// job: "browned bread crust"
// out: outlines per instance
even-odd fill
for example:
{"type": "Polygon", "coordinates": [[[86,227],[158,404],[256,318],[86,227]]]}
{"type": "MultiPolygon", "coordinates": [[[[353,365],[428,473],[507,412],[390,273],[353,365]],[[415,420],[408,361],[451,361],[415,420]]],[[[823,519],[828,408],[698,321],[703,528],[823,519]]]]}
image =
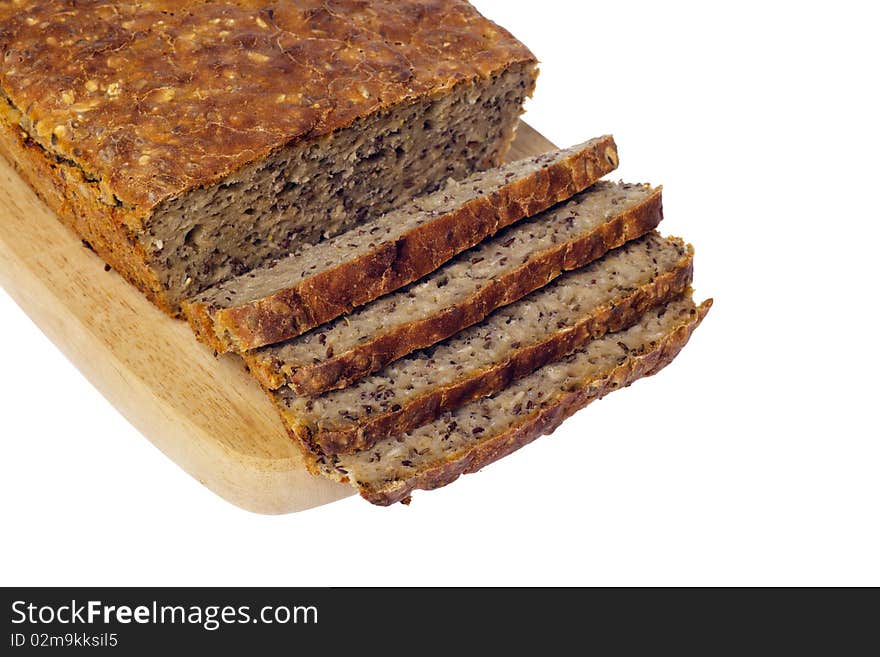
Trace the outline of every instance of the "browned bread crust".
{"type": "Polygon", "coordinates": [[[48,154],[66,160],[86,173],[95,202],[124,205],[131,225],[137,225],[156,204],[196,187],[219,181],[251,161],[263,158],[281,145],[325,135],[396,104],[442,93],[461,81],[487,76],[516,62],[535,61],[534,55],[508,32],[483,17],[465,0],[229,0],[208,3],[203,0],[141,0],[137,2],[78,0],[25,0],[0,5],[0,85],[5,99],[22,111],[31,136],[48,154]],[[179,125],[170,124],[169,106],[177,110],[179,125]]]}
{"type": "Polygon", "coordinates": [[[127,225],[125,208],[95,202],[92,192],[93,183],[87,180],[80,169],[66,161],[47,158],[44,150],[23,130],[18,127],[19,116],[0,96],[0,152],[45,203],[56,213],[63,223],[73,230],[104,260],[144,293],[151,301],[171,315],[175,309],[165,302],[158,279],[146,263],[146,254],[127,225]]]}
{"type": "Polygon", "coordinates": [[[291,281],[290,286],[266,297],[245,304],[223,308],[192,300],[183,304],[183,310],[198,338],[220,353],[231,351],[242,352],[289,339],[426,275],[459,253],[518,220],[538,213],[584,190],[618,165],[616,144],[610,135],[592,140],[568,157],[511,182],[488,194],[473,199],[414,228],[396,240],[381,243],[368,253],[300,281],[291,281]]]}
{"type": "Polygon", "coordinates": [[[708,299],[700,305],[691,319],[657,341],[649,351],[628,358],[600,381],[572,391],[558,391],[553,402],[543,405],[520,423],[499,434],[477,444],[473,448],[431,468],[425,469],[409,479],[392,483],[385,487],[375,489],[359,488],[361,495],[371,503],[384,506],[406,501],[415,489],[432,490],[450,484],[463,474],[473,473],[521,448],[544,434],[550,434],[566,419],[582,408],[616,390],[628,386],[640,378],[650,376],[660,371],[676,357],[711,308],[712,300],[708,299]]]}
{"type": "Polygon", "coordinates": [[[266,388],[276,389],[288,384],[299,395],[317,395],[332,389],[340,388],[381,369],[391,362],[413,351],[430,346],[485,318],[494,310],[517,300],[546,284],[565,271],[579,268],[597,259],[609,251],[654,229],[662,219],[662,190],[658,188],[644,203],[623,212],[591,233],[574,242],[565,242],[530,259],[520,267],[494,280],[471,296],[443,310],[441,314],[415,320],[313,365],[306,365],[292,371],[284,369],[283,364],[256,351],[249,351],[242,355],[252,375],[266,388]]]}
{"type": "Polygon", "coordinates": [[[47,204],[105,260],[165,311],[177,315],[179,305],[169,295],[139,237],[160,205],[217,182],[296,143],[310,143],[391,108],[441,96],[461,84],[488,78],[519,64],[534,66],[536,57],[508,32],[483,17],[465,0],[222,0],[140,0],[136,2],[81,0],[21,0],[0,5],[0,150],[47,204]]]}
{"type": "Polygon", "coordinates": [[[508,359],[476,372],[451,384],[433,389],[392,410],[359,417],[359,421],[347,424],[329,423],[321,427],[305,423],[282,404],[277,404],[285,424],[293,437],[314,454],[341,454],[366,449],[382,439],[408,432],[432,421],[447,411],[458,408],[473,400],[489,396],[503,389],[512,381],[522,378],[546,364],[558,360],[591,340],[629,327],[638,322],[647,310],[681,295],[690,286],[693,273],[693,249],[688,246],[686,254],[672,269],[659,275],[651,282],[637,288],[621,300],[595,308],[579,322],[559,330],[548,331],[546,338],[515,351],[508,359]]]}

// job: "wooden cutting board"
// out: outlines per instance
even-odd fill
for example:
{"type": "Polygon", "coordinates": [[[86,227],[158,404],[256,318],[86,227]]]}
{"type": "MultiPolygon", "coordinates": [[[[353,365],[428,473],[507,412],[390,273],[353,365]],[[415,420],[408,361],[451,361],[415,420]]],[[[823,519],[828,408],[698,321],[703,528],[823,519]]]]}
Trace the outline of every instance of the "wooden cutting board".
{"type": "MultiPolygon", "coordinates": [[[[0,283],[17,303],[102,394],[162,452],[208,488],[235,505],[258,513],[289,513],[325,504],[353,494],[353,488],[308,474],[297,447],[290,441],[270,401],[234,355],[216,359],[210,350],[197,343],[185,323],[165,316],[114,271],[104,271],[104,263],[64,226],[0,156],[0,283]]],[[[522,123],[509,158],[516,159],[551,149],[553,145],[529,126],[522,123]]]]}

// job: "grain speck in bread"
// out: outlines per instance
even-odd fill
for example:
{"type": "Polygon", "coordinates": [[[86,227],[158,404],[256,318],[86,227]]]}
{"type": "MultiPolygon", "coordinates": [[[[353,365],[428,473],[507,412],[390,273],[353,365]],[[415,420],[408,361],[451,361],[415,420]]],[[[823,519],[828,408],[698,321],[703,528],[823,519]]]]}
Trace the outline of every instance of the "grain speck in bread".
{"type": "Polygon", "coordinates": [[[552,433],[564,420],[592,402],[643,377],[653,375],[674,359],[711,307],[711,299],[696,307],[689,295],[648,311],[639,322],[628,329],[595,340],[561,360],[545,366],[493,396],[472,402],[408,434],[383,440],[369,449],[352,454],[312,457],[311,467],[323,475],[353,485],[365,499],[375,504],[386,505],[407,500],[412,491],[418,489],[432,490],[453,482],[462,474],[475,472],[520,448],[544,434],[552,433]]]}
{"type": "Polygon", "coordinates": [[[483,322],[468,328],[435,347],[415,352],[347,388],[312,397],[301,397],[285,387],[273,392],[274,400],[290,433],[314,453],[338,453],[364,449],[385,437],[410,431],[469,401],[496,393],[509,383],[607,333],[631,326],[649,309],[683,293],[692,282],[693,251],[681,241],[652,234],[621,247],[583,269],[567,273],[549,285],[512,304],[499,309],[483,322]]]}
{"type": "Polygon", "coordinates": [[[0,3],[0,150],[35,190],[97,253],[165,310],[175,314],[182,299],[306,243],[344,231],[444,182],[500,163],[511,142],[525,98],[532,93],[537,72],[535,57],[526,47],[463,0],[217,0],[154,0],[124,1],[18,0],[0,3]]]}
{"type": "Polygon", "coordinates": [[[243,356],[251,372],[265,388],[276,389],[288,384],[299,395],[313,395],[344,387],[417,349],[428,347],[485,318],[489,313],[548,283],[562,272],[582,267],[610,250],[655,228],[662,218],[662,192],[647,185],[600,182],[568,201],[508,228],[459,256],[434,272],[402,290],[383,297],[336,320],[289,341],[246,352],[243,356]]]}
{"type": "Polygon", "coordinates": [[[589,187],[619,164],[614,139],[607,135],[570,148],[528,158],[454,182],[442,190],[416,200],[376,220],[318,244],[297,249],[285,257],[213,287],[185,302],[183,310],[199,338],[219,352],[248,350],[289,339],[424,276],[458,254],[510,224],[537,213],[589,187]]]}

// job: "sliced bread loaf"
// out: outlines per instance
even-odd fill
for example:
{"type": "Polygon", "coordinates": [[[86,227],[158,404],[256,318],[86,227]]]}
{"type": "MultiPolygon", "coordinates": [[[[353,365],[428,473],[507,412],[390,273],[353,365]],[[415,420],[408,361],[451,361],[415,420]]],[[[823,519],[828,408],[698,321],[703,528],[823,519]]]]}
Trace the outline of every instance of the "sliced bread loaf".
{"type": "Polygon", "coordinates": [[[183,304],[183,310],[198,337],[219,352],[244,351],[289,339],[424,276],[448,260],[510,224],[537,213],[585,189],[616,167],[619,160],[613,138],[605,136],[565,150],[554,151],[470,176],[435,193],[416,200],[371,222],[313,246],[304,246],[285,257],[206,290],[183,304]]]}
{"type": "Polygon", "coordinates": [[[273,394],[288,430],[309,450],[316,453],[339,453],[363,449],[388,436],[409,431],[476,398],[491,395],[543,365],[557,359],[606,332],[619,330],[634,323],[645,311],[682,293],[690,285],[692,273],[692,250],[681,241],[652,234],[628,244],[580,270],[566,274],[553,283],[500,310],[481,323],[468,328],[438,346],[412,354],[345,389],[329,392],[317,397],[301,397],[285,386],[273,394]]]}
{"type": "Polygon", "coordinates": [[[347,386],[417,349],[428,347],[485,318],[489,313],[516,300],[551,281],[563,272],[583,266],[614,248],[655,228],[662,218],[661,190],[646,185],[600,182],[568,202],[508,228],[459,256],[444,266],[415,283],[296,338],[242,354],[252,374],[267,388],[276,389],[287,384],[299,395],[314,395],[347,386]]]}
{"type": "Polygon", "coordinates": [[[493,396],[472,402],[410,433],[381,441],[369,449],[352,454],[310,457],[310,465],[315,471],[342,482],[351,483],[366,500],[383,506],[408,499],[414,489],[435,489],[451,483],[462,474],[474,472],[522,447],[542,435],[553,431],[567,418],[593,401],[642,377],[655,374],[677,355],[711,307],[711,299],[696,308],[689,295],[649,311],[631,328],[589,342],[582,348],[559,361],[545,366],[493,396]]]}

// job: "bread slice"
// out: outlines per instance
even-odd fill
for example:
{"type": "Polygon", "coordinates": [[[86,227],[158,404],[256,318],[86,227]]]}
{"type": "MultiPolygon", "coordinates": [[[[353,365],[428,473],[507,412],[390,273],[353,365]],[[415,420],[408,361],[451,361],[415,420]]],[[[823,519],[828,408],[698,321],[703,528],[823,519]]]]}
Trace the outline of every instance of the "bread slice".
{"type": "Polygon", "coordinates": [[[287,384],[299,395],[314,395],[346,386],[416,349],[428,347],[485,318],[491,311],[515,301],[559,276],[564,271],[581,267],[614,248],[655,228],[662,218],[661,190],[646,185],[600,182],[573,199],[508,228],[459,256],[423,279],[292,340],[246,352],[244,358],[252,374],[267,388],[276,389],[287,384]]]}
{"type": "Polygon", "coordinates": [[[605,136],[565,150],[554,151],[470,176],[369,223],[313,246],[301,247],[288,256],[216,286],[183,303],[183,310],[199,338],[219,352],[248,350],[289,339],[421,277],[501,229],[521,219],[537,213],[585,189],[616,167],[619,160],[613,138],[605,136]]]}
{"type": "Polygon", "coordinates": [[[654,234],[620,248],[581,270],[564,275],[550,285],[494,313],[488,319],[465,330],[434,348],[415,352],[349,387],[316,397],[302,397],[285,387],[273,393],[288,430],[309,450],[316,453],[338,453],[364,449],[385,437],[410,431],[467,402],[494,393],[545,364],[558,359],[596,337],[632,325],[647,309],[681,294],[690,285],[692,274],[692,250],[678,239],[665,239],[654,234]]]}
{"type": "Polygon", "coordinates": [[[697,308],[688,294],[682,298],[651,310],[630,328],[592,341],[562,360],[545,366],[493,396],[472,402],[410,433],[381,441],[369,449],[352,454],[311,457],[310,466],[317,472],[339,481],[351,483],[366,500],[378,505],[386,505],[407,500],[414,489],[435,489],[451,483],[462,474],[474,472],[522,447],[542,435],[553,432],[565,419],[592,402],[643,377],[653,375],[674,359],[711,307],[711,298],[697,308]]]}

